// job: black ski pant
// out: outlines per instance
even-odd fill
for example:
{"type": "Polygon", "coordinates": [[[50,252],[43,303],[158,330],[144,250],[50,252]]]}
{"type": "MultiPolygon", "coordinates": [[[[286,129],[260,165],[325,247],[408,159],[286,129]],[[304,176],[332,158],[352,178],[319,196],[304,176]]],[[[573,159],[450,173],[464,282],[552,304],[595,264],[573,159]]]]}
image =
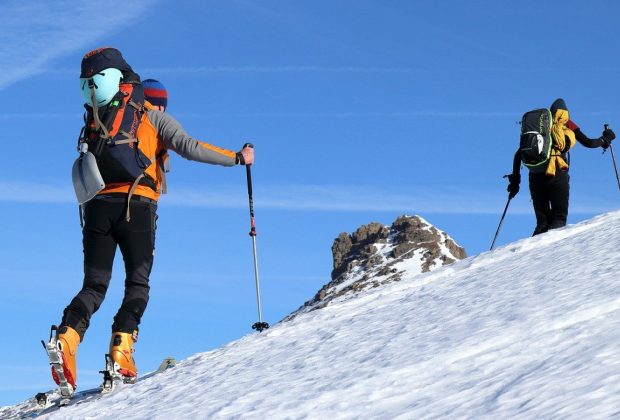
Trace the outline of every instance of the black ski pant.
{"type": "Polygon", "coordinates": [[[568,172],[557,170],[556,175],[551,177],[544,174],[529,173],[529,186],[535,214],[536,218],[536,226],[533,235],[535,235],[546,232],[551,229],[559,228],[565,226],[567,221],[569,202],[569,176],[568,172]]]}
{"type": "Polygon", "coordinates": [[[84,211],[83,244],[84,260],[84,279],[82,288],[65,309],[61,326],[69,326],[75,329],[82,339],[92,316],[99,308],[104,299],[111,278],[113,262],[117,246],[119,247],[123,257],[126,273],[124,298],[112,324],[112,331],[132,333],[137,330],[149,298],[149,278],[153,262],[156,225],[156,216],[157,205],[155,201],[139,196],[133,196],[130,205],[130,221],[126,222],[127,194],[116,196],[97,197],[85,204],[84,211]]]}

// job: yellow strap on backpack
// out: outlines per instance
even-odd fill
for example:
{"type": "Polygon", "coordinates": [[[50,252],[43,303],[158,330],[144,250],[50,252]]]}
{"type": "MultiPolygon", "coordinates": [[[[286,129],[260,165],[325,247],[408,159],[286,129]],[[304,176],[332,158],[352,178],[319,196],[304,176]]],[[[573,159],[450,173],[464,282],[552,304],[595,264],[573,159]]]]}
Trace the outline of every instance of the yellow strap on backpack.
{"type": "Polygon", "coordinates": [[[569,111],[562,109],[558,109],[553,117],[552,133],[553,143],[550,159],[546,172],[546,175],[551,176],[555,176],[556,171],[556,167],[564,171],[568,169],[568,165],[562,155],[562,151],[569,150],[576,144],[575,133],[566,126],[569,120],[569,111]],[[567,148],[566,140],[569,140],[569,147],[567,148]]]}

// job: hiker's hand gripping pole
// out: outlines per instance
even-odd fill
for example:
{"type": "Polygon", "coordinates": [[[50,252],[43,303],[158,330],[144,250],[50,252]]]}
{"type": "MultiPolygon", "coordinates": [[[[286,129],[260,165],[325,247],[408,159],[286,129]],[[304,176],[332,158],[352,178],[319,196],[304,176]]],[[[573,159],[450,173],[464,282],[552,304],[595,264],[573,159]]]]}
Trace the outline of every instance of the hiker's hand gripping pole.
{"type": "MultiPolygon", "coordinates": [[[[254,213],[252,184],[251,171],[251,165],[246,165],[247,186],[249,201],[250,223],[251,229],[249,234],[252,238],[253,250],[254,268],[258,314],[258,321],[252,325],[252,328],[260,332],[269,328],[269,323],[262,321],[262,313],[260,293],[260,288],[256,244],[256,233],[254,213]]],[[[249,147],[251,148],[255,147],[250,143],[246,143],[243,148],[249,147]]]]}

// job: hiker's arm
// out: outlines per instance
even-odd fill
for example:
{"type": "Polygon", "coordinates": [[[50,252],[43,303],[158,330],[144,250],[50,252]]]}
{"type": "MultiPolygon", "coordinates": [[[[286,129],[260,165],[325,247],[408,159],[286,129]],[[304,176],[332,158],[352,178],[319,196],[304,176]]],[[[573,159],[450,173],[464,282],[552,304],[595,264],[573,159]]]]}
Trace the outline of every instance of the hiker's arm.
{"type": "Polygon", "coordinates": [[[586,136],[580,129],[573,121],[569,120],[567,127],[573,131],[576,139],[579,143],[588,148],[595,148],[603,146],[603,142],[600,138],[592,139],[586,136]]]}
{"type": "Polygon", "coordinates": [[[519,148],[514,155],[513,164],[513,174],[519,174],[520,176],[521,160],[521,152],[519,148]]]}
{"type": "Polygon", "coordinates": [[[521,157],[521,152],[518,148],[514,156],[513,165],[513,172],[503,177],[508,178],[509,182],[507,189],[509,193],[509,200],[515,197],[518,193],[520,189],[521,175],[520,177],[521,157]]]}
{"type": "Polygon", "coordinates": [[[195,139],[189,136],[175,119],[168,114],[160,111],[149,110],[148,115],[151,122],[157,131],[166,149],[172,150],[183,157],[187,159],[201,162],[226,166],[234,166],[237,162],[237,153],[233,151],[215,146],[195,139]]]}

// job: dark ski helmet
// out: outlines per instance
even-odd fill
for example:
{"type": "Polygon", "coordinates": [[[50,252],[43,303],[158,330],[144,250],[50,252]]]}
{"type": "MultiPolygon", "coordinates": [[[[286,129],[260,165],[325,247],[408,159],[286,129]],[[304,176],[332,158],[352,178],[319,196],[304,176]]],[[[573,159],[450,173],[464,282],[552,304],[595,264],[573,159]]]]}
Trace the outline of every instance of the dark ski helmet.
{"type": "Polygon", "coordinates": [[[568,108],[565,102],[562,98],[557,98],[552,104],[550,108],[551,113],[554,118],[556,113],[558,109],[560,109],[568,111],[568,108]]]}
{"type": "Polygon", "coordinates": [[[107,68],[115,68],[119,70],[124,74],[127,72],[133,72],[132,68],[123,58],[119,50],[109,47],[104,47],[88,52],[83,58],[81,64],[81,71],[80,78],[89,78],[107,68]]]}
{"type": "Polygon", "coordinates": [[[89,52],[83,58],[81,63],[80,86],[82,96],[84,100],[88,105],[93,106],[92,94],[94,94],[97,106],[104,106],[108,104],[119,90],[119,84],[121,80],[127,76],[134,74],[131,68],[122,56],[119,50],[109,47],[104,47],[89,52]]]}

